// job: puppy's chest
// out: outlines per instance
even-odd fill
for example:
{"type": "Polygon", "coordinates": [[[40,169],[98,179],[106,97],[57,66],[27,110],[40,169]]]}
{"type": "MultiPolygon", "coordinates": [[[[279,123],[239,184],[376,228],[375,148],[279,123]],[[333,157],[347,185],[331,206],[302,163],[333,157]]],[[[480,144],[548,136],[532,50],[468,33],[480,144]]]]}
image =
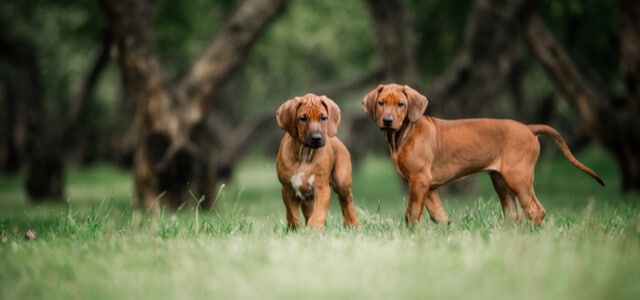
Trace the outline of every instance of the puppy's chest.
{"type": "Polygon", "coordinates": [[[327,166],[307,163],[296,163],[283,173],[284,180],[283,185],[289,185],[294,191],[296,198],[303,200],[309,200],[313,199],[315,191],[319,186],[328,185],[329,169],[327,166]]]}
{"type": "Polygon", "coordinates": [[[294,191],[297,198],[301,200],[309,200],[313,198],[314,194],[314,183],[316,180],[316,175],[311,172],[306,172],[300,171],[293,174],[290,179],[289,182],[294,191]]]}

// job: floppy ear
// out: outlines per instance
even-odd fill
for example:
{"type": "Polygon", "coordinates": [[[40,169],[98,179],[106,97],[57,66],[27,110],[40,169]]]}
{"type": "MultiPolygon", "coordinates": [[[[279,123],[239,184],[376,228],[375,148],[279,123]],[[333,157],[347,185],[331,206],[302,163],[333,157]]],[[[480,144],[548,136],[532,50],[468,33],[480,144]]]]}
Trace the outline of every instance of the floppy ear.
{"type": "Polygon", "coordinates": [[[428,103],[426,96],[422,95],[412,88],[406,85],[404,87],[404,92],[409,101],[408,109],[408,113],[407,115],[411,123],[416,123],[422,116],[426,110],[428,103]]]}
{"type": "Polygon", "coordinates": [[[300,97],[296,97],[289,100],[280,105],[276,112],[276,117],[278,126],[282,129],[289,133],[291,136],[296,137],[297,135],[297,127],[295,122],[296,116],[296,112],[301,103],[300,97]]]}
{"type": "Polygon", "coordinates": [[[338,106],[334,101],[323,95],[320,99],[327,109],[329,116],[329,120],[330,122],[328,126],[328,130],[327,135],[333,138],[337,133],[337,129],[339,125],[341,116],[340,114],[340,110],[338,106]]]}
{"type": "Polygon", "coordinates": [[[362,106],[366,114],[370,116],[370,117],[374,119],[376,118],[375,113],[376,103],[377,97],[384,87],[381,83],[379,86],[374,89],[365,96],[362,101],[362,106]]]}

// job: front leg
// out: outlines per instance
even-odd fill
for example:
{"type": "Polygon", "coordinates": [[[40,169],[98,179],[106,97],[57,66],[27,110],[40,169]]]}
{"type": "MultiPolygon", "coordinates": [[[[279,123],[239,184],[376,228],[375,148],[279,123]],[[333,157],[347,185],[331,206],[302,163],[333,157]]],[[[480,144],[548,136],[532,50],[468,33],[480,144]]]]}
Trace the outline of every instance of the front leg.
{"type": "Polygon", "coordinates": [[[310,216],[306,221],[308,226],[310,226],[319,232],[322,231],[325,222],[331,196],[331,191],[328,184],[324,184],[313,188],[315,189],[313,204],[313,210],[310,216]]]}
{"type": "Polygon", "coordinates": [[[421,180],[413,180],[409,179],[409,199],[405,215],[405,223],[408,228],[418,223],[421,219],[423,211],[423,207],[425,206],[425,199],[429,190],[429,185],[421,180]]]}
{"type": "Polygon", "coordinates": [[[293,189],[290,186],[286,185],[282,187],[282,198],[285,206],[286,212],[286,217],[289,228],[294,230],[303,225],[300,220],[300,202],[295,196],[293,189]]]}

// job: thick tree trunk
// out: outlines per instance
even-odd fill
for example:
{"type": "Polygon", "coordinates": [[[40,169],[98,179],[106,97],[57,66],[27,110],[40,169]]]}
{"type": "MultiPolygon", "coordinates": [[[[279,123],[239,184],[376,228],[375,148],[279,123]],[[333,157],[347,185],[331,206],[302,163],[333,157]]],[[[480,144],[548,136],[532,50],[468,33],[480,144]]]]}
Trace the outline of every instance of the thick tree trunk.
{"type": "Polygon", "coordinates": [[[9,94],[7,100],[12,102],[14,111],[8,112],[13,114],[15,123],[10,126],[10,137],[18,151],[23,153],[23,157],[15,157],[27,164],[25,186],[29,200],[36,202],[49,201],[57,201],[62,199],[63,185],[63,174],[62,153],[55,142],[57,136],[53,135],[42,122],[44,118],[43,99],[40,70],[34,48],[29,43],[19,39],[13,39],[1,33],[0,38],[0,44],[6,57],[11,61],[6,62],[12,70],[5,76],[4,80],[7,85],[6,90],[9,94]]]}
{"type": "MultiPolygon", "coordinates": [[[[27,140],[27,118],[25,105],[29,105],[32,97],[25,99],[19,97],[28,96],[34,92],[31,88],[22,90],[31,84],[30,79],[34,77],[34,65],[28,61],[34,58],[32,49],[28,44],[22,41],[18,41],[8,35],[7,31],[0,31],[0,82],[3,92],[4,108],[3,112],[4,125],[2,134],[3,138],[0,145],[0,170],[3,172],[13,173],[18,172],[25,158],[23,154],[27,140]]],[[[6,27],[8,25],[0,19],[0,26],[6,27]]]]}
{"type": "Polygon", "coordinates": [[[621,59],[620,66],[626,90],[626,102],[628,106],[624,113],[632,115],[627,117],[630,122],[625,126],[627,133],[619,148],[623,153],[621,156],[625,167],[623,171],[622,189],[625,191],[631,191],[640,192],[640,20],[640,1],[632,0],[621,0],[621,26],[620,31],[621,53],[621,59]]]}
{"type": "Polygon", "coordinates": [[[26,175],[26,189],[30,199],[37,202],[53,200],[61,200],[64,193],[65,158],[70,149],[77,146],[77,137],[82,128],[81,123],[84,119],[91,95],[108,60],[109,37],[105,36],[102,47],[83,81],[81,89],[73,100],[68,115],[65,116],[63,125],[59,127],[47,127],[41,121],[46,119],[42,114],[42,109],[38,107],[37,131],[33,136],[33,145],[28,152],[29,162],[26,175]]]}
{"type": "Polygon", "coordinates": [[[417,70],[417,63],[415,55],[415,46],[411,15],[408,11],[404,0],[367,0],[368,7],[370,12],[375,34],[376,48],[381,61],[383,76],[380,81],[391,83],[392,82],[418,87],[420,83],[417,70]]]}
{"type": "Polygon", "coordinates": [[[466,22],[466,27],[461,48],[454,59],[453,66],[427,89],[426,95],[435,104],[429,109],[430,113],[445,117],[465,117],[482,115],[489,103],[493,102],[505,88],[512,70],[516,66],[522,44],[525,34],[524,29],[533,9],[535,1],[529,0],[515,0],[511,1],[491,0],[475,0],[466,22]]]}
{"type": "Polygon", "coordinates": [[[196,170],[211,169],[206,162],[203,166],[198,160],[197,147],[190,143],[190,129],[201,119],[202,112],[197,110],[191,114],[187,114],[173,95],[165,81],[164,76],[153,45],[152,26],[152,9],[150,1],[132,1],[104,0],[102,4],[108,16],[117,47],[116,59],[120,67],[126,96],[134,108],[134,128],[138,137],[134,157],[134,180],[135,194],[133,198],[133,208],[154,209],[164,207],[176,209],[185,202],[194,207],[199,199],[192,199],[188,193],[191,187],[194,194],[205,197],[204,206],[210,206],[213,202],[214,195],[207,188],[204,192],[199,183],[216,182],[213,178],[208,177],[208,171],[200,175],[205,179],[193,180],[199,178],[192,175],[196,170]],[[188,186],[193,182],[193,187],[188,186]]]}
{"type": "Polygon", "coordinates": [[[194,64],[184,80],[174,89],[165,82],[164,76],[153,45],[151,6],[150,1],[120,0],[102,0],[103,7],[109,19],[117,45],[117,57],[125,87],[125,95],[134,105],[134,126],[138,139],[134,159],[135,187],[134,208],[153,209],[160,207],[175,209],[185,204],[189,206],[199,205],[205,209],[213,206],[216,194],[216,168],[213,145],[204,118],[211,103],[216,97],[229,74],[239,65],[253,43],[266,27],[284,8],[287,1],[248,0],[244,2],[202,55],[194,64]]]}
{"type": "Polygon", "coordinates": [[[21,104],[15,96],[16,92],[11,79],[8,73],[14,73],[7,70],[1,70],[0,74],[2,82],[2,89],[4,93],[3,98],[4,102],[3,107],[3,117],[4,123],[2,135],[3,139],[0,143],[0,171],[14,174],[18,172],[21,166],[23,158],[21,154],[20,135],[22,125],[19,116],[19,107],[21,104]]]}
{"type": "Polygon", "coordinates": [[[533,18],[528,27],[528,41],[531,48],[542,65],[558,87],[567,97],[570,103],[576,110],[584,127],[591,136],[599,140],[616,158],[622,174],[622,191],[640,191],[640,120],[638,93],[640,86],[640,26],[637,22],[640,18],[640,4],[636,1],[622,1],[622,17],[620,37],[621,43],[621,63],[623,76],[627,91],[627,95],[615,95],[601,86],[578,68],[574,60],[541,19],[537,17],[533,18]]]}

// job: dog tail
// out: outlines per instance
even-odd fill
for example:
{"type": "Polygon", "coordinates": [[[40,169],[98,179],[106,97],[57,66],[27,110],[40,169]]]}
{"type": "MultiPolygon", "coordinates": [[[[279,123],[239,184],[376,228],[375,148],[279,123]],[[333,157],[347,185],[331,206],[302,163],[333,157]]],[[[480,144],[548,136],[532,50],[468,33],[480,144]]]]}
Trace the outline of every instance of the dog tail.
{"type": "Polygon", "coordinates": [[[552,138],[561,150],[570,163],[582,171],[594,178],[597,182],[603,186],[605,185],[603,180],[599,177],[597,173],[577,160],[573,155],[565,141],[555,129],[550,126],[541,124],[534,125],[528,125],[529,129],[536,135],[545,135],[552,138]]]}

